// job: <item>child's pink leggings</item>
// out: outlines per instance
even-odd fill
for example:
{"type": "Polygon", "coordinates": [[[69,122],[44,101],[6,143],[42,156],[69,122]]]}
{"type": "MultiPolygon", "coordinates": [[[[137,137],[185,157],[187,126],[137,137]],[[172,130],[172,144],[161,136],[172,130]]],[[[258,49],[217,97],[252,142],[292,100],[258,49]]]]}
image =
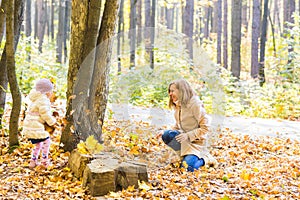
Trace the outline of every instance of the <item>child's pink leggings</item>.
{"type": "Polygon", "coordinates": [[[37,143],[35,147],[32,152],[32,160],[37,160],[39,156],[40,150],[42,150],[42,162],[46,162],[48,159],[48,157],[50,146],[51,141],[50,138],[46,139],[45,141],[37,143]]]}

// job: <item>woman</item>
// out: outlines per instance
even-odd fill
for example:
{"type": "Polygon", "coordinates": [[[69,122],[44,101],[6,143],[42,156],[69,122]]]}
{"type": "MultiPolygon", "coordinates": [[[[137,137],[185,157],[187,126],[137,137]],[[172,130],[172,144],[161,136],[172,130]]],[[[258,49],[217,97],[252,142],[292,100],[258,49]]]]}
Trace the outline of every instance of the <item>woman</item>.
{"type": "Polygon", "coordinates": [[[205,146],[206,138],[209,131],[209,116],[207,115],[202,103],[199,98],[195,93],[187,81],[183,79],[179,79],[169,84],[168,92],[169,94],[169,107],[175,109],[175,117],[176,123],[172,130],[166,130],[162,135],[162,139],[164,142],[166,144],[176,151],[182,158],[181,166],[186,167],[188,171],[193,171],[196,169],[198,169],[206,164],[211,165],[215,165],[216,161],[210,154],[205,146]]]}

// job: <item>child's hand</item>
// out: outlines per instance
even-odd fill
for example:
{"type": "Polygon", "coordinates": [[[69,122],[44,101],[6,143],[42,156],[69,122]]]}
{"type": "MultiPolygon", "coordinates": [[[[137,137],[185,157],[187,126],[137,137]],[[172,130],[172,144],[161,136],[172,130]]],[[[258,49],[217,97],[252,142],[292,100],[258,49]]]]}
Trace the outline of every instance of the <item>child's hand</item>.
{"type": "Polygon", "coordinates": [[[158,139],[163,135],[163,131],[161,131],[157,134],[156,134],[155,138],[158,139]]]}

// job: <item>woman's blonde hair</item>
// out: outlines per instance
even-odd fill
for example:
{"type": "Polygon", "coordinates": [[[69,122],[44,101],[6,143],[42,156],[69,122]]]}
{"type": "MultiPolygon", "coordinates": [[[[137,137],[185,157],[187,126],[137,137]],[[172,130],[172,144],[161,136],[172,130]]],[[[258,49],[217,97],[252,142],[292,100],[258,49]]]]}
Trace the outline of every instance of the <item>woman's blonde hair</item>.
{"type": "MultiPolygon", "coordinates": [[[[170,93],[170,89],[171,85],[175,85],[175,87],[179,90],[179,94],[178,98],[180,105],[185,107],[193,96],[197,95],[196,94],[190,85],[186,80],[182,79],[178,79],[170,83],[168,89],[168,93],[170,93]]],[[[169,96],[169,108],[174,108],[176,105],[169,96]]]]}

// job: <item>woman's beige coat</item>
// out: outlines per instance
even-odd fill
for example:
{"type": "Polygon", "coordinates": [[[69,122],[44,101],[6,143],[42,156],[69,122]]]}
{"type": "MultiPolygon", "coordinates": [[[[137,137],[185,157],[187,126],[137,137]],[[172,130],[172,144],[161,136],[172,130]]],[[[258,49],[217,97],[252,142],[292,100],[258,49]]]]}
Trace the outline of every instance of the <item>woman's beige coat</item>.
{"type": "Polygon", "coordinates": [[[51,108],[51,104],[49,99],[46,95],[34,90],[32,90],[29,95],[29,98],[31,102],[28,108],[28,111],[25,118],[23,125],[23,133],[27,138],[34,139],[43,139],[49,137],[49,132],[45,131],[44,124],[45,122],[49,125],[51,126],[55,124],[56,120],[52,115],[51,108]]]}
{"type": "Polygon", "coordinates": [[[181,148],[180,155],[183,156],[190,154],[196,155],[200,158],[204,158],[206,165],[215,165],[218,163],[209,152],[205,145],[206,139],[210,133],[209,128],[210,130],[210,117],[207,115],[202,103],[198,96],[193,96],[185,108],[184,106],[176,106],[174,115],[175,115],[176,124],[174,128],[184,133],[181,134],[187,134],[189,139],[181,144],[181,148]]]}

